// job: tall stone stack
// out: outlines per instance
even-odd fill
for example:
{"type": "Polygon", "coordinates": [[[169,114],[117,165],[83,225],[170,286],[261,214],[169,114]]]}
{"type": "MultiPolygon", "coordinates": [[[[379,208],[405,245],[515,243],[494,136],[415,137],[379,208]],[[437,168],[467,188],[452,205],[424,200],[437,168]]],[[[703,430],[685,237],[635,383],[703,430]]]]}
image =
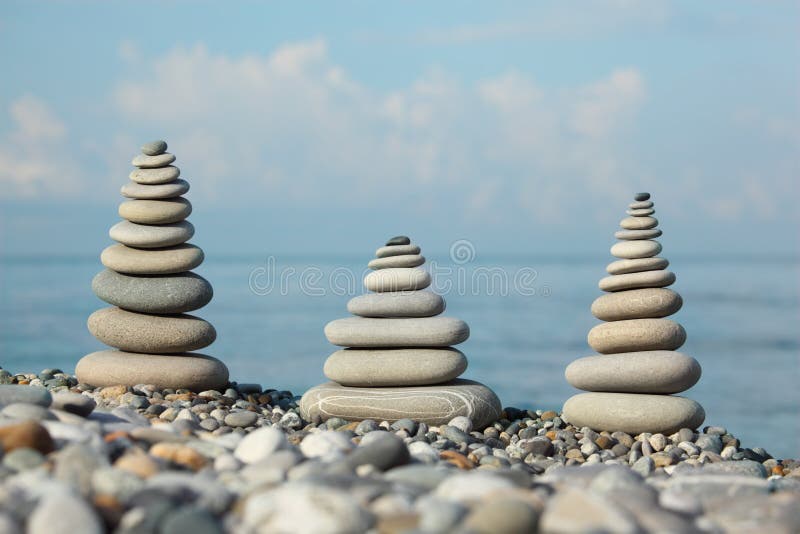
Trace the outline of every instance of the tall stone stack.
{"type": "Polygon", "coordinates": [[[620,221],[621,230],[614,235],[619,240],[611,249],[611,254],[620,259],[607,265],[609,276],[600,280],[599,288],[608,293],[594,300],[591,309],[593,315],[604,322],[591,329],[588,336],[588,344],[600,354],[578,359],[566,368],[566,380],[576,388],[591,392],[574,395],[563,406],[564,417],[576,427],[589,427],[595,430],[621,431],[634,435],[644,432],[657,433],[670,433],[681,428],[697,428],[706,417],[702,408],[696,401],[673,395],[691,388],[700,378],[702,368],[694,358],[676,351],[685,341],[687,335],[681,325],[667,318],[682,307],[680,294],[666,288],[675,282],[675,275],[666,269],[670,262],[657,256],[662,250],[660,243],[654,240],[662,234],[648,193],[638,193],[626,213],[630,216],[620,221]]]}
{"type": "Polygon", "coordinates": [[[98,340],[117,349],[95,352],[84,357],[77,363],[76,374],[80,382],[96,386],[151,384],[163,388],[184,388],[197,391],[223,388],[228,382],[228,370],[222,362],[210,356],[191,352],[209,346],[216,339],[216,332],[211,324],[200,318],[184,313],[204,307],[212,299],[213,291],[208,281],[190,271],[202,263],[205,254],[199,247],[186,243],[194,234],[194,226],[186,220],[192,210],[190,202],[182,196],[189,190],[189,183],[179,178],[180,170],[173,164],[175,156],[166,152],[168,146],[163,140],[146,143],[131,163],[137,168],[129,174],[130,181],[121,188],[122,195],[128,199],[119,205],[119,214],[124,220],[110,228],[109,237],[118,242],[102,251],[101,262],[107,268],[95,276],[92,282],[93,293],[113,306],[96,311],[88,318],[88,329],[98,340]]]}
{"type": "Polygon", "coordinates": [[[334,320],[325,327],[326,337],[332,344],[347,348],[334,352],[324,364],[324,374],[332,381],[310,389],[302,398],[300,408],[306,420],[326,420],[332,417],[354,420],[394,421],[408,418],[434,425],[444,424],[458,415],[471,418],[476,428],[482,428],[499,418],[501,411],[499,399],[490,389],[480,383],[456,378],[467,368],[466,356],[451,346],[464,342],[469,336],[469,326],[459,319],[441,316],[445,308],[444,298],[428,289],[431,283],[431,274],[420,268],[426,260],[406,235],[391,238],[368,265],[373,271],[364,278],[364,286],[371,292],[351,299],[346,307],[355,317],[334,320]]]}

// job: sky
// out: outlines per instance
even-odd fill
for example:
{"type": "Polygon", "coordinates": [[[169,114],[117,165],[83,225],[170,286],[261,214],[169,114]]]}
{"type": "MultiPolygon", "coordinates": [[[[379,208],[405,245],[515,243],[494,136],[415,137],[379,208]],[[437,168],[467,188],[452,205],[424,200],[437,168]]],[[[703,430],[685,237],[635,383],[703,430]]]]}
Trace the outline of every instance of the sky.
{"type": "Polygon", "coordinates": [[[6,1],[0,10],[0,255],[97,255],[109,242],[107,231],[118,219],[119,192],[142,142],[165,138],[191,188],[196,244],[213,254],[362,254],[366,256],[389,235],[408,234],[434,254],[465,238],[485,253],[590,254],[606,251],[633,192],[650,190],[670,249],[687,254],[799,256],[798,176],[800,172],[800,3],[789,1],[674,2],[621,0],[546,2],[44,2],[6,1]]]}

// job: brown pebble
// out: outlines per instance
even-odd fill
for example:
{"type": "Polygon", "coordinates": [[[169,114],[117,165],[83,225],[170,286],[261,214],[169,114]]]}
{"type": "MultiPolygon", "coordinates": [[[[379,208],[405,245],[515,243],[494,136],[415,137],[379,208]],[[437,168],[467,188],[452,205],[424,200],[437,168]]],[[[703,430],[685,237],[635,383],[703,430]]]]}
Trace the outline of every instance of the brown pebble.
{"type": "Polygon", "coordinates": [[[451,450],[445,450],[440,453],[440,458],[456,466],[461,469],[473,469],[475,466],[475,464],[463,455],[455,451],[451,450]]]}
{"type": "Polygon", "coordinates": [[[129,438],[131,437],[127,432],[120,430],[106,434],[104,437],[104,441],[107,443],[110,443],[118,439],[129,438]]]}
{"type": "Polygon", "coordinates": [[[20,423],[0,427],[0,447],[7,453],[16,449],[25,447],[37,450],[43,454],[48,454],[56,448],[54,442],[46,428],[37,422],[33,421],[25,421],[20,423]]]}
{"type": "Polygon", "coordinates": [[[540,415],[541,420],[546,421],[551,420],[558,416],[557,412],[553,411],[547,411],[543,412],[541,416],[540,415]]]}
{"type": "Polygon", "coordinates": [[[195,471],[199,470],[207,464],[207,459],[197,451],[189,447],[177,443],[161,442],[152,446],[149,451],[150,455],[187,467],[195,471]]]}
{"type": "Polygon", "coordinates": [[[674,458],[671,454],[662,452],[656,452],[650,455],[650,457],[653,461],[656,468],[668,466],[673,464],[674,458]]]}
{"type": "Polygon", "coordinates": [[[338,431],[353,431],[357,428],[360,423],[359,421],[354,421],[335,429],[338,431]]]}
{"type": "Polygon", "coordinates": [[[141,478],[146,479],[158,473],[160,470],[159,464],[151,457],[137,448],[133,452],[129,452],[120,457],[114,464],[115,468],[129,472],[141,478]]]}
{"type": "Polygon", "coordinates": [[[601,435],[595,440],[595,444],[602,449],[608,449],[614,445],[615,441],[609,437],[604,435],[601,435]]]}
{"type": "Polygon", "coordinates": [[[190,401],[194,399],[194,394],[190,393],[176,394],[169,394],[165,396],[165,400],[170,402],[175,401],[190,401]]]}
{"type": "Polygon", "coordinates": [[[554,441],[555,440],[557,436],[557,432],[555,430],[551,430],[547,432],[546,432],[545,436],[552,441],[554,441]]]}
{"type": "Polygon", "coordinates": [[[566,452],[565,457],[565,458],[578,460],[583,461],[584,459],[583,455],[579,449],[571,449],[566,452]]]}
{"type": "Polygon", "coordinates": [[[127,387],[123,385],[118,385],[114,386],[110,386],[102,388],[99,393],[102,398],[107,399],[111,399],[116,398],[123,395],[127,392],[127,387]]]}
{"type": "Polygon", "coordinates": [[[777,465],[773,467],[771,471],[773,475],[784,476],[784,471],[783,466],[779,465],[777,465]]]}

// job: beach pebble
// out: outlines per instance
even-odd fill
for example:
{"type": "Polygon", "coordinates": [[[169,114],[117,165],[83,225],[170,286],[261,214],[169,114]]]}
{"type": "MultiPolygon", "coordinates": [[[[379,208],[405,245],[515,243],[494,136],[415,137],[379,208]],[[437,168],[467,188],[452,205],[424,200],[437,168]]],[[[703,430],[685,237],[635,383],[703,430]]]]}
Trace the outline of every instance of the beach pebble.
{"type": "Polygon", "coordinates": [[[639,216],[648,216],[654,214],[655,210],[651,208],[644,208],[640,209],[630,209],[626,210],[626,214],[634,217],[639,216]]]}
{"type": "Polygon", "coordinates": [[[54,450],[55,444],[46,428],[36,421],[25,421],[23,422],[6,424],[0,425],[0,445],[3,451],[7,453],[18,448],[29,448],[37,450],[44,454],[48,454],[54,450]]]}
{"type": "Polygon", "coordinates": [[[189,240],[194,234],[194,226],[187,221],[157,226],[136,224],[129,221],[122,221],[112,226],[108,235],[114,240],[124,245],[137,248],[162,248],[181,244],[189,240]]]}
{"type": "Polygon", "coordinates": [[[353,443],[344,434],[333,431],[323,431],[308,435],[301,443],[300,448],[301,452],[308,458],[321,458],[324,460],[334,459],[342,456],[354,447],[353,443]]]}
{"type": "Polygon", "coordinates": [[[27,420],[40,421],[48,419],[49,420],[56,420],[55,416],[46,408],[37,404],[17,403],[14,403],[4,406],[0,412],[4,417],[20,420],[27,420]]]}
{"type": "Polygon", "coordinates": [[[575,488],[568,488],[559,492],[548,502],[540,520],[539,527],[543,532],[607,532],[636,534],[640,531],[634,519],[623,509],[616,505],[610,500],[599,495],[575,488]]]}
{"type": "Polygon", "coordinates": [[[669,289],[659,288],[644,288],[613,293],[599,297],[592,304],[591,311],[594,316],[604,321],[616,321],[629,319],[652,318],[660,318],[675,314],[682,306],[682,299],[679,294],[669,289]]]}
{"type": "Polygon", "coordinates": [[[368,273],[364,279],[364,287],[370,291],[381,292],[411,291],[424,289],[431,284],[431,277],[428,272],[417,268],[386,268],[368,273]]]}
{"type": "Polygon", "coordinates": [[[5,405],[15,403],[35,404],[40,406],[47,407],[51,405],[52,399],[51,393],[45,387],[37,386],[5,384],[0,386],[0,405],[5,405]]]}
{"type": "Polygon", "coordinates": [[[136,169],[129,174],[129,179],[134,182],[145,185],[156,185],[167,184],[176,181],[180,175],[180,168],[169,165],[158,168],[142,168],[136,169]]]}
{"type": "Polygon", "coordinates": [[[174,314],[187,312],[203,307],[211,300],[213,293],[211,285],[203,277],[190,272],[148,277],[130,276],[107,269],[97,274],[92,281],[92,291],[101,299],[111,304],[130,311],[154,314],[174,314]]]}
{"type": "Polygon", "coordinates": [[[655,319],[633,319],[602,323],[592,328],[588,335],[588,343],[596,351],[604,354],[626,352],[664,350],[676,350],[686,341],[686,333],[682,326],[675,322],[668,319],[659,318],[655,319]]]}
{"type": "Polygon", "coordinates": [[[175,161],[175,155],[168,153],[161,153],[161,154],[150,156],[151,155],[141,154],[136,156],[132,159],[131,164],[136,167],[143,168],[160,168],[169,165],[175,161]]]}
{"type": "Polygon", "coordinates": [[[236,428],[239,427],[243,428],[253,426],[258,419],[258,415],[254,412],[244,410],[242,411],[238,411],[232,412],[225,417],[224,422],[227,426],[236,428]]]}
{"type": "Polygon", "coordinates": [[[165,516],[162,522],[160,531],[166,533],[209,534],[222,534],[225,532],[216,517],[206,510],[201,509],[194,507],[185,507],[168,512],[165,516]]]}
{"type": "Polygon", "coordinates": [[[375,258],[368,263],[368,268],[375,270],[390,268],[411,268],[419,266],[425,263],[425,258],[420,255],[398,255],[381,258],[375,258]]]}
{"type": "Polygon", "coordinates": [[[147,185],[131,181],[121,187],[120,191],[122,195],[128,198],[144,200],[155,200],[173,198],[178,197],[188,192],[191,186],[186,180],[178,179],[167,183],[147,185]]]}
{"type": "Polygon", "coordinates": [[[606,267],[607,272],[612,275],[617,275],[647,271],[661,270],[666,268],[669,264],[668,260],[658,257],[649,257],[647,258],[625,259],[618,260],[611,263],[606,267]]]}
{"type": "Polygon", "coordinates": [[[661,245],[657,241],[647,240],[631,240],[629,241],[621,241],[613,245],[610,250],[611,254],[616,257],[626,259],[638,259],[656,256],[662,249],[661,245]]]}
{"type": "Polygon", "coordinates": [[[264,460],[277,451],[286,448],[288,444],[284,433],[276,428],[272,427],[262,427],[246,435],[236,447],[234,454],[235,457],[246,464],[252,464],[264,460]]]}
{"type": "Polygon", "coordinates": [[[614,237],[619,240],[633,240],[654,239],[662,235],[662,230],[656,228],[651,229],[641,230],[622,230],[615,232],[614,237]]]}
{"type": "Polygon", "coordinates": [[[386,243],[386,246],[409,245],[411,243],[410,238],[406,236],[401,235],[390,238],[386,243]]]}
{"type": "Polygon", "coordinates": [[[600,280],[598,285],[601,290],[609,292],[613,292],[644,288],[658,288],[668,286],[675,282],[675,276],[672,272],[663,270],[657,270],[653,271],[648,271],[614,275],[606,277],[600,280]]]}
{"type": "Polygon", "coordinates": [[[514,534],[526,532],[536,532],[540,513],[529,504],[519,499],[508,499],[496,498],[484,502],[478,503],[466,518],[464,524],[465,529],[469,532],[492,534],[514,534]]]}
{"type": "Polygon", "coordinates": [[[200,265],[204,258],[204,253],[200,248],[189,244],[183,244],[175,246],[156,249],[141,249],[133,248],[120,244],[115,244],[105,248],[101,254],[101,261],[105,267],[120,273],[144,275],[157,274],[171,274],[189,271],[200,265]]]}
{"type": "Polygon", "coordinates": [[[156,140],[154,141],[148,142],[141,146],[141,150],[144,155],[151,156],[156,156],[165,153],[167,149],[167,143],[162,140],[156,140]]]}
{"type": "Polygon", "coordinates": [[[627,217],[620,222],[620,227],[626,230],[645,230],[654,228],[658,225],[658,221],[655,217],[646,216],[644,217],[627,217]]]}
{"type": "Polygon", "coordinates": [[[103,534],[105,530],[100,519],[91,506],[82,498],[64,490],[62,491],[55,491],[45,495],[30,515],[27,525],[27,534],[103,534]]]}
{"type": "Polygon", "coordinates": [[[645,201],[646,201],[650,199],[650,194],[646,192],[635,193],[634,200],[638,202],[645,201]]]}
{"type": "Polygon", "coordinates": [[[103,343],[126,351],[157,354],[186,352],[209,346],[216,338],[216,331],[212,325],[199,317],[185,314],[171,315],[155,315],[132,312],[115,307],[98,310],[90,315],[87,322],[90,333],[103,343]]]}
{"type": "Polygon", "coordinates": [[[417,348],[410,349],[399,348],[397,349],[347,349],[334,352],[326,361],[324,367],[324,375],[333,381],[346,386],[366,387],[423,385],[447,382],[460,376],[467,367],[467,359],[460,351],[450,348],[433,349],[417,348]]]}
{"type": "Polygon", "coordinates": [[[348,301],[347,310],[352,314],[364,317],[398,318],[403,317],[426,317],[438,315],[445,310],[445,301],[441,296],[429,291],[411,291],[413,292],[385,293],[373,293],[357,296],[348,301]]]}
{"type": "Polygon", "coordinates": [[[638,352],[619,353],[585,357],[574,361],[568,366],[565,372],[566,379],[572,386],[582,390],[601,392],[658,393],[663,394],[678,393],[690,388],[699,380],[701,373],[700,365],[694,358],[678,352],[668,351],[644,351],[638,352]]]}
{"type": "Polygon", "coordinates": [[[392,256],[407,255],[416,255],[420,254],[420,247],[415,245],[407,244],[405,245],[397,245],[385,246],[378,249],[375,254],[377,258],[383,258],[392,256]]]}
{"type": "Polygon", "coordinates": [[[655,204],[649,200],[643,201],[636,201],[629,204],[628,207],[630,209],[643,209],[652,208],[655,204]]]}
{"type": "Polygon", "coordinates": [[[469,337],[469,328],[465,322],[451,317],[405,318],[376,318],[350,317],[331,321],[325,327],[325,335],[331,344],[347,347],[379,348],[428,347],[446,347],[461,343],[469,337]]]}
{"type": "Polygon", "coordinates": [[[9,452],[2,457],[2,466],[14,472],[21,472],[36,468],[44,464],[45,460],[44,456],[37,450],[25,447],[21,447],[9,452]]]}
{"type": "Polygon", "coordinates": [[[89,415],[96,408],[96,403],[94,399],[87,395],[65,391],[66,392],[59,392],[53,395],[52,408],[65,411],[85,417],[89,415]]]}
{"type": "Polygon", "coordinates": [[[410,452],[403,441],[389,432],[378,431],[366,435],[360,446],[356,448],[343,460],[344,464],[353,469],[365,465],[370,465],[380,471],[385,471],[394,467],[407,464],[410,459],[410,452]],[[376,438],[366,439],[374,434],[376,438]]]}
{"type": "Polygon", "coordinates": [[[182,221],[188,217],[192,211],[191,203],[185,198],[179,197],[175,198],[156,200],[128,200],[120,204],[118,210],[119,216],[131,222],[139,224],[157,225],[175,223],[182,221]]]}

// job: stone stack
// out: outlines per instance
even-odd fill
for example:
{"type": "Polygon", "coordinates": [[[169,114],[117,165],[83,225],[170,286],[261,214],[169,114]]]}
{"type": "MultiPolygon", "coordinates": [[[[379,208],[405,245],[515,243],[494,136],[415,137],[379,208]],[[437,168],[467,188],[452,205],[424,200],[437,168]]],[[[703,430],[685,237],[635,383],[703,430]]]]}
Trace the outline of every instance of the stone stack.
{"type": "Polygon", "coordinates": [[[456,416],[469,416],[476,428],[482,428],[499,418],[501,411],[500,401],[490,389],[480,383],[456,378],[465,371],[468,363],[464,354],[451,347],[467,340],[470,328],[462,320],[440,316],[445,308],[444,298],[426,289],[431,285],[431,274],[420,268],[425,262],[418,246],[411,244],[409,237],[399,236],[389,240],[368,265],[373,271],[364,278],[364,285],[371,293],[355,297],[348,302],[347,310],[356,316],[330,322],[325,328],[326,337],[332,344],[347,348],[334,352],[325,362],[324,373],[331,381],[311,389],[303,396],[300,407],[306,420],[325,420],[335,417],[351,420],[393,421],[408,418],[434,425],[445,424],[456,416]]]}
{"type": "Polygon", "coordinates": [[[166,152],[167,145],[163,140],[144,144],[142,152],[131,161],[136,168],[129,176],[131,181],[121,188],[122,195],[129,199],[119,204],[119,215],[125,220],[111,227],[108,235],[118,243],[107,247],[101,254],[101,262],[107,269],[94,276],[92,288],[96,296],[114,306],[94,312],[88,319],[88,328],[97,339],[119,350],[104,350],[87,355],[78,362],[75,373],[80,382],[97,386],[151,384],[161,388],[184,388],[197,391],[223,388],[228,383],[228,370],[222,362],[212,357],[190,352],[210,345],[216,338],[215,328],[205,320],[185,313],[203,307],[212,299],[213,291],[209,282],[190,271],[202,263],[205,255],[199,247],[186,243],[194,234],[194,226],[186,220],[192,210],[190,202],[181,196],[189,190],[189,183],[179,178],[180,170],[173,164],[175,156],[166,152]]]}
{"type": "Polygon", "coordinates": [[[693,400],[673,395],[691,388],[700,378],[702,368],[694,358],[676,351],[685,342],[686,334],[681,325],[667,318],[682,307],[680,294],[666,288],[675,282],[675,275],[666,269],[668,260],[656,256],[663,248],[655,239],[662,234],[648,193],[638,193],[627,211],[628,217],[620,221],[621,230],[614,235],[619,241],[611,249],[611,254],[620,259],[607,265],[609,276],[599,281],[599,288],[609,293],[596,299],[591,308],[593,315],[604,322],[591,329],[588,336],[588,344],[600,354],[578,359],[566,368],[566,379],[574,387],[591,392],[575,395],[564,404],[563,413],[568,421],[578,427],[588,427],[595,430],[620,431],[635,435],[643,432],[668,433],[683,428],[696,429],[706,418],[702,407],[693,400]]]}

